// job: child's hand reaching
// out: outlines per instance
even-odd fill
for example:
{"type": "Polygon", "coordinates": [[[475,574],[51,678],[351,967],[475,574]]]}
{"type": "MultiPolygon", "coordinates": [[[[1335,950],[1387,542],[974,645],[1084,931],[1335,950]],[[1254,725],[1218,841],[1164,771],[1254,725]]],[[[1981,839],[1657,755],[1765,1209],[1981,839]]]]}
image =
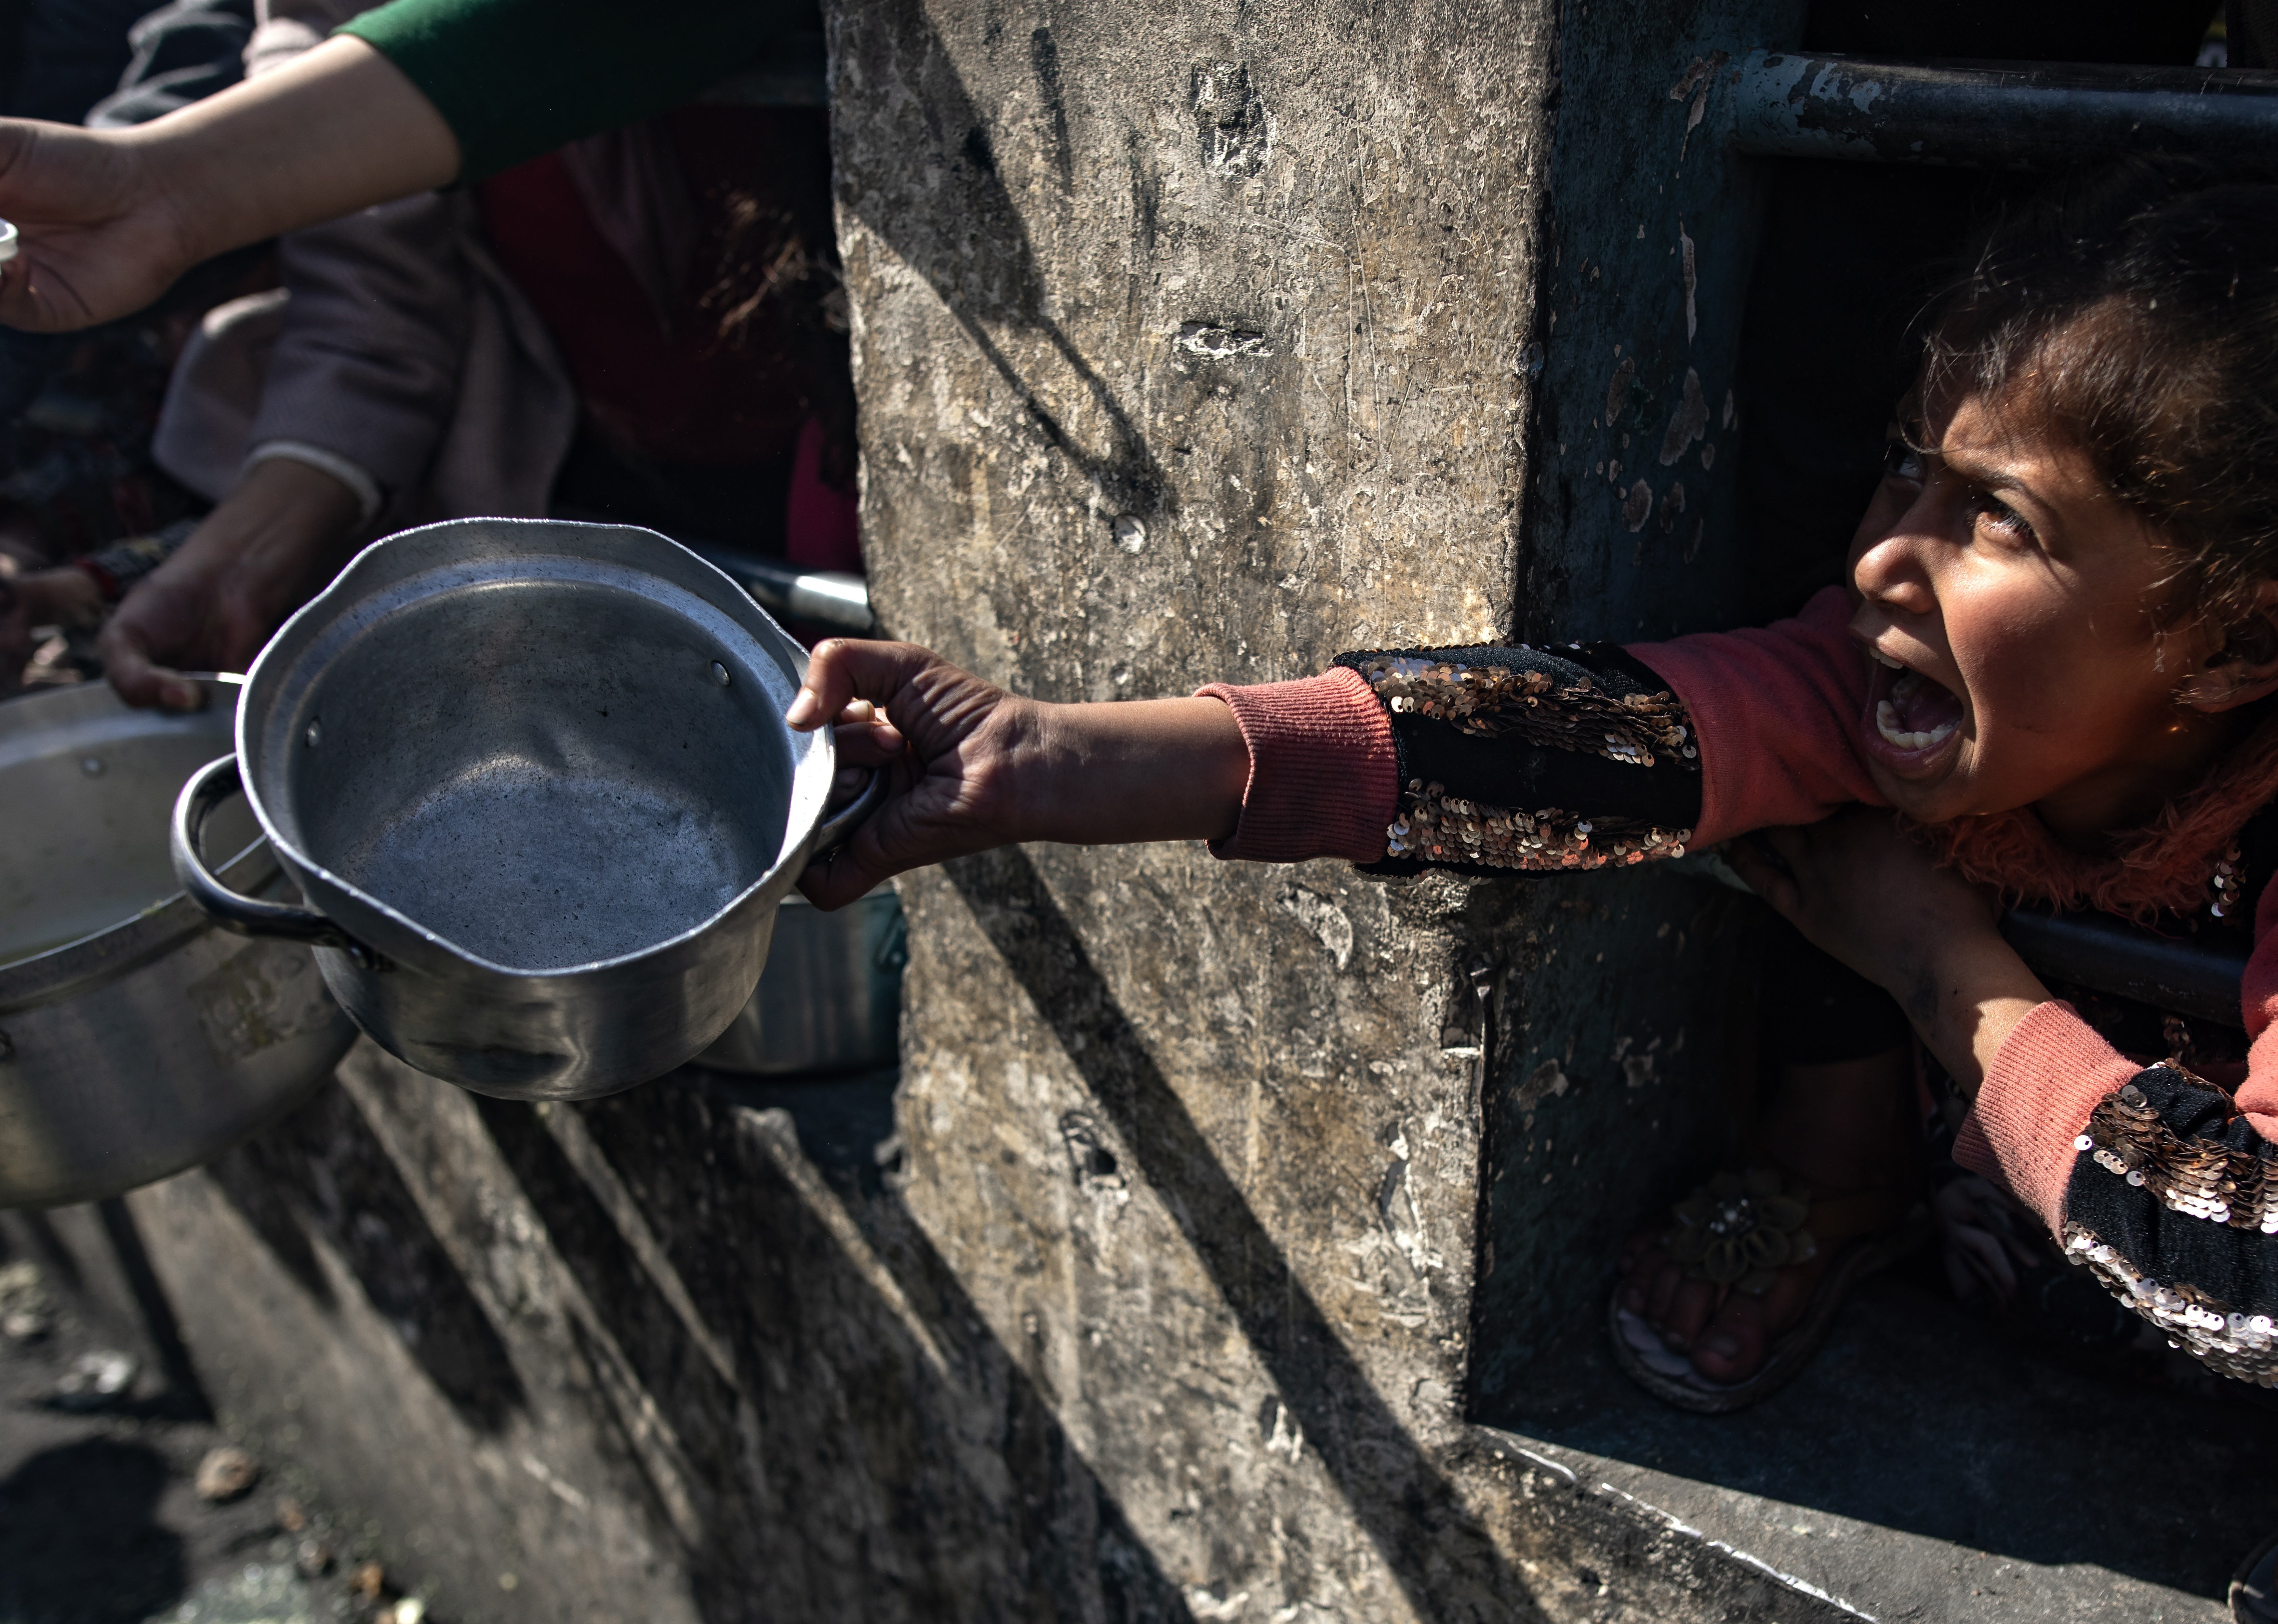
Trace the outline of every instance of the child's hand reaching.
{"type": "Polygon", "coordinates": [[[809,866],[799,888],[820,907],[838,908],[904,870],[1026,839],[1093,844],[1220,837],[1233,831],[1249,772],[1248,749],[1227,705],[1207,698],[1056,706],[1015,696],[914,645],[832,640],[814,648],[806,685],[786,715],[791,726],[804,732],[833,720],[843,769],[875,765],[891,778],[892,795],[834,856],[809,866]]]}
{"type": "Polygon", "coordinates": [[[1752,888],[1817,946],[1892,993],[1924,1041],[1966,1092],[1973,1094],[2003,1039],[2029,1010],[2050,996],[1998,931],[1995,899],[1938,864],[1930,853],[1905,836],[1889,812],[1857,807],[1812,826],[1770,830],[1727,846],[1723,854],[1752,888]]]}
{"type": "Polygon", "coordinates": [[[2040,1268],[2043,1253],[2034,1243],[2041,1232],[2037,1220],[2014,1199],[1977,1174],[1963,1174],[1941,1186],[1932,1199],[1933,1214],[1943,1245],[1945,1268],[1957,1298],[1965,1302],[1984,1299],[1996,1308],[2007,1309],[2017,1294],[2020,1270],[2040,1268]]]}

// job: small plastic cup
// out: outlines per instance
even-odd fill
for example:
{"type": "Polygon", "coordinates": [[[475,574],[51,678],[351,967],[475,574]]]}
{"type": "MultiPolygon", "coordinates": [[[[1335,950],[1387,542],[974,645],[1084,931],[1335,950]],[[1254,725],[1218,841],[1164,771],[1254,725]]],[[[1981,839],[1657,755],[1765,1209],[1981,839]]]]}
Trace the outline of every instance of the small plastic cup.
{"type": "Polygon", "coordinates": [[[17,227],[11,222],[0,218],[0,264],[11,260],[18,256],[19,245],[19,234],[17,227]]]}

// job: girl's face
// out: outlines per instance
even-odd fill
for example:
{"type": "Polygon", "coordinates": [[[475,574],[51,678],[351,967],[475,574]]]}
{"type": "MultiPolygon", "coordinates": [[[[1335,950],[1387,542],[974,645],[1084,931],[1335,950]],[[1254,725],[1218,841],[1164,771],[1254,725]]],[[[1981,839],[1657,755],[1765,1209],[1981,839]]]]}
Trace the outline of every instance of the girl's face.
{"type": "Polygon", "coordinates": [[[1893,434],[1882,481],[1851,545],[1850,577],[1858,601],[1848,629],[1875,662],[1861,727],[1863,753],[1880,791],[1902,812],[1925,823],[2037,803],[2059,834],[2093,834],[2147,815],[2175,788],[2174,770],[2221,748],[2221,722],[2177,692],[2214,648],[2188,632],[2160,637],[2152,612],[2164,563],[2153,531],[2103,488],[2085,455],[2046,433],[2014,393],[1990,400],[1971,395],[1939,404],[1917,435],[1936,450],[1916,452],[1893,434]]]}

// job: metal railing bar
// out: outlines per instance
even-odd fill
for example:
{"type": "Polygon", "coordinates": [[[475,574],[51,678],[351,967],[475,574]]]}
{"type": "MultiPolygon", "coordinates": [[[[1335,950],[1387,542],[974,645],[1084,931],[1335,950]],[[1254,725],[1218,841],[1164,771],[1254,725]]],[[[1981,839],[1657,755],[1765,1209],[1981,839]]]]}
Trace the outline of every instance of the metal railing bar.
{"type": "Polygon", "coordinates": [[[2000,924],[2004,936],[2038,976],[2140,1001],[2163,1010],[2237,1028],[2243,1025],[2241,984],[2247,961],[2244,953],[2186,939],[2160,936],[2106,915],[2058,914],[2022,907],[2007,911],[2000,924]]]}
{"type": "Polygon", "coordinates": [[[2213,151],[2278,157],[2278,73],[2257,70],[1902,60],[1755,50],[1731,71],[1727,111],[1733,147],[1752,155],[2022,169],[2058,167],[2125,151],[2213,151]]]}

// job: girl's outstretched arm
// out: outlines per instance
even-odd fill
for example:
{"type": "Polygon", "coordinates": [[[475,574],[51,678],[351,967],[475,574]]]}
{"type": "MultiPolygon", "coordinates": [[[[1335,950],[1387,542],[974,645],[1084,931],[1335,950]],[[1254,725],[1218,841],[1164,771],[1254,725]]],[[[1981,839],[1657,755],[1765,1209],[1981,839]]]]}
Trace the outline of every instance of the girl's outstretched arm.
{"type": "Polygon", "coordinates": [[[864,711],[840,736],[849,762],[891,760],[904,790],[827,873],[819,868],[803,884],[818,900],[845,901],[893,872],[1013,840],[1098,843],[1204,838],[1219,857],[1278,862],[1337,856],[1386,874],[1449,866],[1477,871],[1574,871],[1680,856],[1705,825],[1718,838],[1770,823],[1805,821],[1875,793],[1846,743],[1863,685],[1864,657],[1846,639],[1844,594],[1830,589],[1801,617],[1770,628],[1626,649],[1608,644],[1388,649],[1344,655],[1321,677],[1255,686],[1212,685],[1193,699],[1055,707],[1018,699],[910,645],[832,642],[819,647],[792,724],[811,729],[854,703],[884,709],[902,732],[876,730],[864,711]]]}
{"type": "Polygon", "coordinates": [[[1250,769],[1250,754],[1228,704],[1209,697],[1079,704],[1051,704],[1015,696],[913,645],[832,640],[814,649],[806,684],[786,716],[792,728],[806,732],[835,718],[843,763],[875,766],[893,776],[897,793],[836,856],[810,867],[800,887],[819,906],[839,907],[905,869],[1022,840],[1102,844],[1226,838],[1237,826],[1250,769]]]}

